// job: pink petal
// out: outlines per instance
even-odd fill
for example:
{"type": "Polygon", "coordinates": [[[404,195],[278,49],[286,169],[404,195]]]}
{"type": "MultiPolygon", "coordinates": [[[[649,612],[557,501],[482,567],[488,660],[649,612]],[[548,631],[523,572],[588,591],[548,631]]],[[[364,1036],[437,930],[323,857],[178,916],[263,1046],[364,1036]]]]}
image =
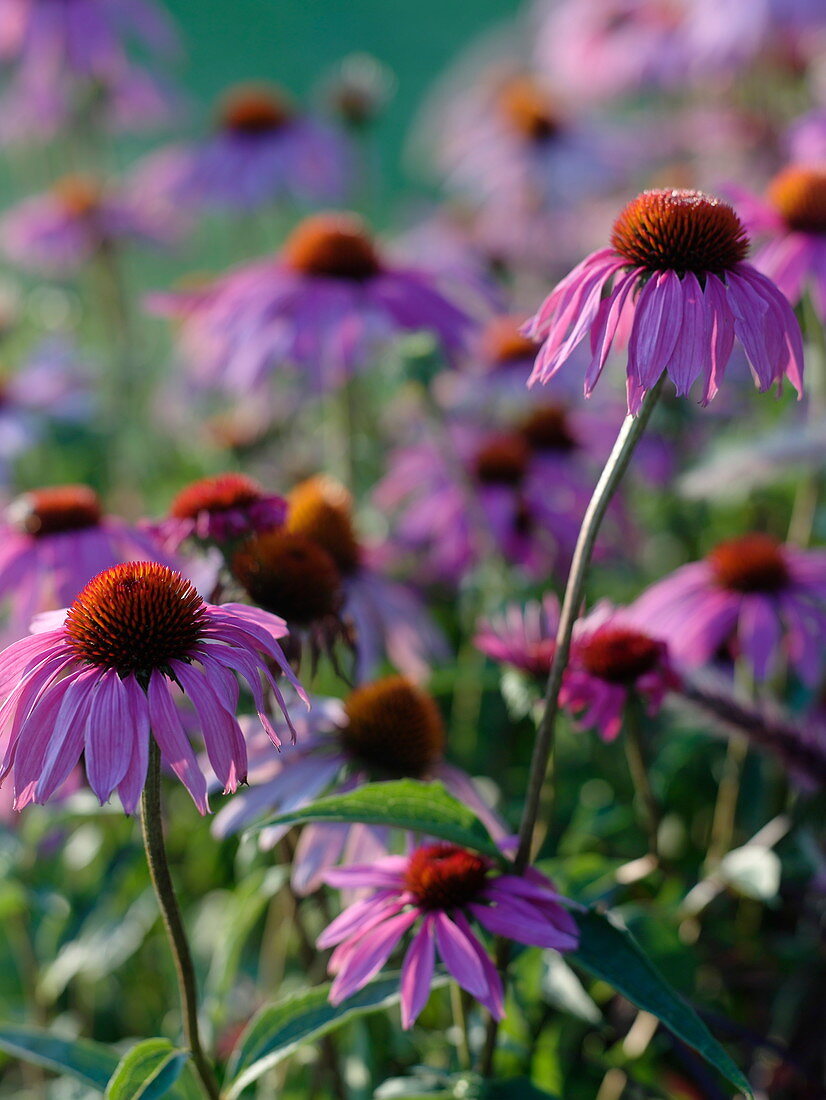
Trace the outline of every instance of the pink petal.
{"type": "Polygon", "coordinates": [[[432,914],[426,914],[421,927],[413,938],[404,959],[400,982],[402,1027],[406,1030],[411,1027],[423,1009],[429,997],[435,964],[435,948],[433,930],[434,920],[432,914]]]}

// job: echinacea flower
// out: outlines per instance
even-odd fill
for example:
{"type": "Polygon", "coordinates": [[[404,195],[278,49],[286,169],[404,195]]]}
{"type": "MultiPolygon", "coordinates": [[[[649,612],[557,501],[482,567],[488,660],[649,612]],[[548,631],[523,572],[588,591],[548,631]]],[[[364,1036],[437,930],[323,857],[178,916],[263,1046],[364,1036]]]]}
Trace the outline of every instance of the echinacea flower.
{"type": "Polygon", "coordinates": [[[226,550],[237,540],[281,526],[286,515],[286,501],[279,495],[267,492],[253,479],[245,475],[229,472],[201,479],[188,485],[176,495],[170,506],[168,516],[149,526],[162,545],[170,554],[176,551],[189,539],[226,550]]]}
{"type": "Polygon", "coordinates": [[[570,654],[559,695],[560,705],[579,716],[579,723],[586,728],[595,728],[604,741],[613,741],[621,731],[626,707],[631,698],[643,701],[650,716],[659,713],[665,694],[680,683],[670,661],[668,644],[653,630],[648,628],[646,620],[627,609],[614,608],[606,601],[596,606],[590,613],[575,624],[570,654]]]}
{"type": "MultiPolygon", "coordinates": [[[[401,676],[391,676],[357,687],[343,701],[313,698],[310,713],[297,721],[298,745],[284,750],[275,760],[262,735],[250,742],[249,789],[237,794],[215,818],[213,832],[220,837],[240,831],[264,817],[299,809],[322,795],[352,790],[366,782],[405,778],[442,781],[447,789],[481,818],[495,840],[505,836],[505,827],[465,772],[444,760],[445,730],[439,710],[429,694],[401,676]]],[[[297,894],[307,894],[320,887],[325,871],[341,861],[366,863],[389,852],[393,829],[360,823],[339,825],[318,822],[304,825],[292,861],[292,885],[297,894]]],[[[293,826],[265,826],[258,835],[261,847],[272,848],[293,826]]]]}
{"type": "Polygon", "coordinates": [[[224,97],[219,107],[216,131],[198,145],[178,149],[179,166],[175,178],[165,177],[173,184],[168,193],[169,200],[199,207],[219,207],[242,211],[252,210],[285,197],[302,202],[335,200],[343,197],[347,172],[347,152],[340,136],[329,127],[303,114],[280,89],[266,85],[250,84],[233,87],[224,97]]]}
{"type": "Polygon", "coordinates": [[[447,643],[415,590],[384,575],[379,564],[377,548],[367,546],[359,540],[353,520],[351,495],[342,484],[327,476],[317,476],[300,483],[289,494],[285,528],[290,532],[309,539],[328,553],[339,569],[343,596],[342,616],[351,623],[354,631],[355,666],[353,675],[357,684],[377,674],[382,660],[386,657],[396,669],[418,683],[426,678],[433,664],[448,657],[447,643]]]}
{"type": "Polygon", "coordinates": [[[367,983],[382,967],[408,930],[419,925],[405,954],[401,975],[402,1027],[410,1028],[428,1001],[437,952],[454,980],[499,1020],[504,1016],[502,980],[482,941],[471,925],[471,919],[491,934],[531,946],[564,951],[575,950],[579,939],[577,926],[550,880],[532,868],[521,876],[501,870],[483,856],[452,844],[438,843],[417,848],[408,855],[387,856],[368,864],[337,868],[326,872],[325,881],[336,888],[371,889],[371,894],[345,909],[317,938],[319,948],[334,947],[328,970],[334,977],[329,1000],[336,1005],[367,983]]]}
{"type": "Polygon", "coordinates": [[[572,551],[592,487],[590,469],[582,464],[568,418],[560,406],[542,408],[509,430],[488,432],[478,427],[455,422],[449,425],[451,443],[465,473],[465,480],[460,480],[454,467],[434,439],[427,437],[390,455],[387,472],[375,491],[378,507],[393,514],[392,540],[402,552],[414,555],[426,579],[457,584],[494,549],[505,560],[533,576],[545,576],[550,568],[563,570],[572,551]],[[480,509],[475,513],[468,498],[474,493],[480,509]]]}
{"type": "Polygon", "coordinates": [[[9,628],[16,637],[26,634],[33,615],[67,606],[96,574],[119,563],[137,559],[166,560],[158,543],[148,534],[116,517],[105,515],[97,494],[85,485],[65,485],[33,490],[23,494],[7,506],[0,529],[0,601],[10,604],[9,628]]]}
{"type": "Polygon", "coordinates": [[[555,594],[547,594],[542,601],[531,601],[523,606],[512,602],[501,612],[479,622],[473,643],[477,649],[496,662],[517,669],[544,684],[548,676],[556,647],[556,637],[559,619],[559,603],[555,594]]]}
{"type": "Polygon", "coordinates": [[[158,217],[126,192],[118,193],[85,176],[68,176],[57,182],[50,191],[26,199],[6,212],[0,224],[0,245],[7,256],[22,268],[38,272],[61,273],[73,272],[105,249],[124,242],[135,242],[153,246],[167,245],[175,234],[175,227],[167,217],[158,217]]]}
{"type": "Polygon", "coordinates": [[[226,791],[234,791],[246,778],[248,754],[236,716],[238,693],[237,675],[249,686],[260,721],[277,748],[281,742],[267,715],[262,678],[284,711],[283,696],[268,667],[272,661],[302,695],[277,640],[287,633],[284,621],[253,608],[231,604],[219,607],[206,604],[187,580],[166,566],[152,562],[129,562],[108,569],[93,578],[68,608],[43,617],[36,633],[9,646],[0,659],[0,742],[3,752],[0,781],[13,770],[16,809],[49,800],[83,756],[88,783],[103,804],[116,789],[126,813],[134,812],[146,779],[150,735],[155,738],[163,759],[188,789],[200,812],[208,812],[206,782],[184,730],[177,704],[182,694],[191,704],[204,738],[210,765],[226,791]]]}
{"type": "Polygon", "coordinates": [[[610,247],[589,255],[556,287],[531,321],[527,334],[544,342],[528,384],[550,380],[589,332],[593,357],[583,379],[586,397],[596,386],[612,346],[628,343],[627,383],[629,412],[638,413],[643,397],[666,371],[680,396],[687,394],[699,377],[702,381],[701,405],[717,394],[737,336],[747,355],[757,387],[764,391],[787,376],[800,395],[802,391],[803,351],[799,326],[788,301],[769,278],[744,261],[750,244],[741,221],[730,205],[692,190],[646,190],[626,206],[614,224],[610,247]]]}
{"type": "Polygon", "coordinates": [[[823,637],[826,630],[826,553],[818,550],[802,550],[780,542],[765,533],[751,533],[718,544],[704,559],[683,566],[650,588],[634,603],[634,615],[668,643],[673,658],[694,666],[711,661],[722,649],[742,658],[751,669],[756,680],[763,681],[775,674],[783,658],[806,685],[814,686],[823,669],[823,637]]]}
{"type": "Polygon", "coordinates": [[[286,620],[290,630],[289,649],[291,658],[298,663],[306,642],[314,664],[323,651],[336,663],[334,648],[337,641],[342,640],[352,648],[352,637],[341,616],[344,599],[341,574],[333,558],[322,546],[307,537],[279,528],[254,535],[245,540],[234,550],[228,563],[231,574],[254,604],[286,620]]]}
{"type": "Polygon", "coordinates": [[[155,297],[154,306],[179,321],[179,338],[196,380],[203,386],[245,395],[251,390],[261,391],[270,376],[278,370],[299,370],[312,393],[324,393],[344,382],[353,371],[371,366],[379,349],[404,333],[431,331],[448,358],[454,356],[464,344],[471,324],[470,317],[441,294],[429,274],[388,263],[361,220],[353,215],[326,213],[307,218],[293,230],[277,257],[245,265],[197,291],[155,297]]]}
{"type": "Polygon", "coordinates": [[[754,255],[754,265],[775,283],[792,305],[798,305],[808,288],[821,323],[826,323],[826,158],[821,164],[789,166],[772,179],[768,187],[765,200],[738,189],[733,192],[749,230],[768,239],[754,255]]]}

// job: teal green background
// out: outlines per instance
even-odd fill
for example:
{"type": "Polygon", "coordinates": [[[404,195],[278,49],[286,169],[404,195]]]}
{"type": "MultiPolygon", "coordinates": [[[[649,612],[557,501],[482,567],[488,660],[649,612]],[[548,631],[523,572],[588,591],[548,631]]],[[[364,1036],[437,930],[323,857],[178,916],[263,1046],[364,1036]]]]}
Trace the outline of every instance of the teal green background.
{"type": "Polygon", "coordinates": [[[385,182],[393,191],[405,180],[399,158],[410,123],[430,84],[477,34],[517,13],[521,5],[508,0],[284,0],[167,0],[167,6],[183,30],[187,53],[184,82],[202,105],[232,82],[254,79],[272,79],[302,98],[311,93],[325,75],[347,54],[364,50],[374,55],[395,73],[399,86],[377,133],[385,182]]]}

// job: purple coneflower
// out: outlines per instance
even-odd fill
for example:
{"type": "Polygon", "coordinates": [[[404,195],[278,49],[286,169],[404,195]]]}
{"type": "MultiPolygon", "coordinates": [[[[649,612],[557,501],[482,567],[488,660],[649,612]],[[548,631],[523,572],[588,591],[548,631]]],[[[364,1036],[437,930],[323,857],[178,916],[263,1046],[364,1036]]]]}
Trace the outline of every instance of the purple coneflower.
{"type": "MultiPolygon", "coordinates": [[[[258,753],[251,747],[249,779],[251,788],[235,796],[215,818],[213,831],[220,837],[237,832],[265,816],[296,810],[325,793],[345,792],[369,781],[405,778],[442,781],[447,789],[475,812],[496,839],[505,836],[505,827],[480,794],[469,775],[444,760],[445,731],[440,712],[431,696],[401,676],[390,676],[356,688],[343,701],[313,698],[311,711],[298,728],[299,744],[273,759],[262,736],[257,738],[258,753]]],[[[363,864],[388,853],[392,832],[389,827],[363,824],[310,823],[303,828],[292,863],[292,884],[298,894],[306,894],[320,887],[325,871],[343,860],[363,864]]],[[[266,827],[260,834],[261,847],[272,848],[293,826],[266,827]]]]}
{"type": "Polygon", "coordinates": [[[559,617],[559,603],[556,595],[548,594],[540,601],[531,601],[524,605],[510,604],[499,614],[479,622],[474,640],[475,647],[499,664],[504,664],[523,672],[544,684],[547,680],[556,646],[555,642],[559,617]]]}
{"type": "Polygon", "coordinates": [[[104,515],[99,497],[85,485],[65,485],[34,490],[23,494],[7,506],[0,531],[0,600],[9,602],[11,609],[9,627],[16,637],[26,634],[33,615],[67,606],[96,574],[116,564],[135,559],[164,560],[163,552],[151,536],[116,517],[104,515]]]}
{"type": "Polygon", "coordinates": [[[343,485],[326,476],[318,476],[306,480],[294,488],[288,496],[287,530],[310,540],[327,552],[336,564],[340,575],[343,595],[342,615],[353,625],[356,662],[354,677],[357,683],[374,676],[385,656],[403,674],[418,682],[427,677],[434,662],[446,659],[448,655],[446,642],[415,590],[384,575],[379,566],[377,553],[359,541],[353,520],[351,496],[343,485]]]}
{"type": "Polygon", "coordinates": [[[182,344],[200,384],[243,394],[262,387],[274,370],[291,368],[302,370],[312,391],[321,394],[345,381],[353,370],[370,366],[378,349],[399,334],[426,330],[434,334],[447,356],[454,356],[464,344],[471,319],[438,291],[432,279],[421,272],[388,264],[360,219],[352,215],[327,213],[307,218],[297,226],[276,258],[246,265],[194,293],[169,294],[154,300],[160,309],[179,320],[182,344]]]}
{"type": "Polygon", "coordinates": [[[823,638],[826,627],[826,552],[801,550],[779,542],[767,534],[753,533],[720,543],[702,560],[685,565],[647,590],[634,605],[634,616],[667,642],[673,658],[695,666],[710,661],[723,649],[744,659],[759,682],[775,674],[783,657],[807,685],[815,685],[823,669],[823,638]]]}
{"type": "Polygon", "coordinates": [[[584,393],[592,393],[613,344],[628,342],[627,382],[629,411],[637,413],[646,394],[666,371],[680,395],[687,394],[698,377],[703,381],[701,404],[706,404],[718,391],[737,336],[746,351],[757,387],[764,391],[787,375],[799,394],[802,390],[803,350],[799,327],[787,299],[767,277],[745,262],[749,243],[744,227],[730,205],[690,189],[645,191],[627,205],[614,224],[610,247],[590,255],[559,284],[532,319],[527,333],[544,342],[529,383],[549,381],[590,331],[592,360],[585,374],[584,393]]]}
{"type": "Polygon", "coordinates": [[[826,323],[826,160],[819,165],[793,165],[780,172],[769,184],[765,201],[740,191],[736,193],[737,202],[751,231],[769,236],[768,241],[754,255],[754,264],[774,281],[792,305],[798,305],[808,287],[821,323],[826,323]]]}
{"type": "Polygon", "coordinates": [[[151,525],[151,529],[163,547],[171,553],[176,551],[189,539],[226,550],[237,540],[281,526],[285,520],[287,505],[283,497],[267,492],[253,479],[242,474],[224,473],[199,480],[188,485],[172,500],[167,517],[151,525]]]}
{"type": "Polygon", "coordinates": [[[508,431],[490,432],[463,424],[450,425],[453,445],[467,476],[463,484],[434,440],[426,438],[391,455],[387,473],[376,489],[378,506],[398,514],[393,529],[394,542],[403,550],[422,557],[420,564],[428,578],[455,584],[485,558],[487,537],[500,556],[534,576],[546,576],[548,568],[563,569],[572,551],[592,487],[589,469],[580,462],[579,447],[571,422],[563,407],[549,404],[534,410],[524,421],[508,431]],[[480,507],[478,516],[469,510],[468,494],[475,493],[480,507]],[[479,530],[483,521],[488,531],[479,530]]]}
{"type": "Polygon", "coordinates": [[[472,918],[488,932],[523,944],[570,952],[578,945],[578,929],[551,881],[533,868],[521,876],[500,870],[482,856],[456,845],[440,843],[423,846],[404,856],[387,856],[367,864],[329,870],[324,878],[332,886],[349,889],[371,889],[373,893],[345,909],[322,933],[316,942],[320,948],[335,947],[328,966],[334,977],[329,1000],[336,1005],[367,983],[380,970],[406,932],[421,921],[406,953],[401,972],[402,1027],[410,1028],[426,1004],[434,972],[436,951],[455,981],[499,1020],[504,1016],[501,976],[470,923],[472,918]]]}
{"type": "Polygon", "coordinates": [[[283,620],[242,605],[206,605],[187,579],[156,562],[130,562],[108,569],[93,578],[67,609],[44,616],[35,634],[12,644],[2,656],[0,737],[4,751],[0,780],[13,769],[16,809],[48,800],[62,784],[83,755],[88,782],[103,804],[116,789],[126,812],[133,813],[145,783],[151,731],[165,760],[189,791],[202,814],[208,811],[206,781],[183,729],[177,706],[181,691],[194,707],[212,769],[226,791],[234,791],[247,777],[247,749],[235,713],[238,694],[237,675],[249,685],[262,724],[276,747],[281,742],[267,715],[261,677],[284,710],[283,697],[268,667],[272,661],[301,693],[277,640],[287,634],[283,620]]]}
{"type": "Polygon", "coordinates": [[[102,250],[127,241],[153,245],[167,245],[176,232],[168,217],[158,217],[125,192],[119,194],[104,188],[90,177],[70,176],[62,179],[48,192],[27,199],[7,212],[0,225],[0,244],[8,257],[23,268],[37,272],[62,273],[75,271],[102,250]]]}
{"type": "Polygon", "coordinates": [[[179,150],[179,167],[170,190],[169,197],[183,203],[243,210],[251,210],[284,197],[304,203],[308,200],[325,201],[340,199],[344,193],[347,171],[347,154],[341,138],[334,130],[300,113],[281,89],[266,85],[250,84],[232,88],[220,103],[216,132],[198,146],[179,150]]]}
{"type": "Polygon", "coordinates": [[[559,695],[561,706],[579,715],[579,723],[586,728],[595,728],[604,741],[613,741],[620,733],[627,703],[631,697],[643,700],[650,715],[658,713],[666,693],[678,684],[678,678],[670,663],[668,645],[641,625],[645,620],[627,610],[613,608],[605,601],[575,624],[570,656],[559,695]]]}

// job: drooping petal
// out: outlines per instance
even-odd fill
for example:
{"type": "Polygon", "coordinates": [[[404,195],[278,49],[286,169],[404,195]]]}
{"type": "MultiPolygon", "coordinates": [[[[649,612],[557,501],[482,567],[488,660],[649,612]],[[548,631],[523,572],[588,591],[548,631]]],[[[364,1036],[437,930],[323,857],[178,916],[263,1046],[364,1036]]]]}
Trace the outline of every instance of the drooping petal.
{"type": "Polygon", "coordinates": [[[438,951],[448,970],[462,988],[472,995],[478,997],[484,995],[487,988],[487,981],[477,955],[470,946],[467,935],[456,925],[447,913],[439,911],[434,914],[434,922],[438,951]]]}
{"type": "Polygon", "coordinates": [[[204,814],[209,812],[206,780],[184,730],[178,710],[169,692],[169,682],[160,674],[154,674],[150,679],[147,693],[150,725],[164,760],[189,791],[199,811],[204,814]]]}
{"type": "Polygon", "coordinates": [[[426,914],[421,927],[413,938],[403,961],[400,984],[402,1028],[406,1030],[411,1027],[425,1006],[429,997],[435,964],[434,919],[433,914],[426,914]]]}
{"type": "Polygon", "coordinates": [[[126,691],[116,671],[109,669],[101,676],[86,724],[85,737],[85,760],[87,779],[102,805],[107,801],[124,776],[132,753],[130,715],[126,691]]]}
{"type": "Polygon", "coordinates": [[[150,730],[149,725],[149,712],[146,694],[131,674],[122,681],[126,689],[132,735],[132,752],[125,775],[118,787],[118,794],[125,812],[130,815],[136,811],[141,794],[145,786],[148,766],[150,730]]]}
{"type": "Polygon", "coordinates": [[[363,942],[359,942],[348,955],[338,971],[330,991],[330,1003],[337,1005],[366,983],[380,970],[403,935],[418,918],[419,912],[414,909],[391,917],[382,924],[371,929],[363,942]]]}

